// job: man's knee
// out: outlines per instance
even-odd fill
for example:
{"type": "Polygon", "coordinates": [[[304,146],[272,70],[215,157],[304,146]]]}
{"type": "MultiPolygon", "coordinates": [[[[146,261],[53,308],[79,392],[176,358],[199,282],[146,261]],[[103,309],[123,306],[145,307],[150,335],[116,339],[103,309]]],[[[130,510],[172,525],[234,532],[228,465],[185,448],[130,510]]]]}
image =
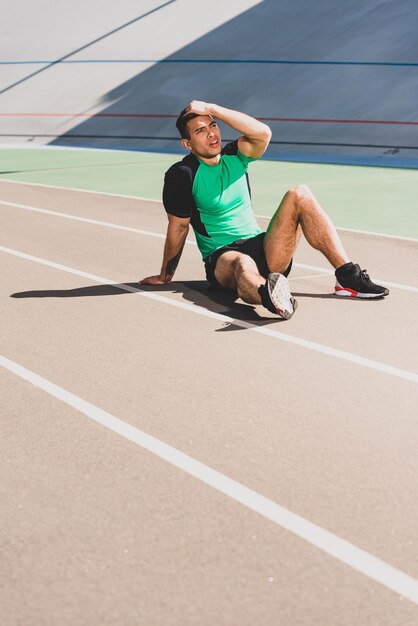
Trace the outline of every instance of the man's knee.
{"type": "Polygon", "coordinates": [[[238,280],[244,275],[249,272],[251,273],[258,272],[257,266],[255,262],[251,257],[246,254],[239,254],[234,262],[234,273],[237,280],[238,280]]]}
{"type": "Polygon", "coordinates": [[[309,187],[305,184],[299,184],[288,190],[287,195],[296,203],[300,203],[309,198],[312,198],[312,193],[309,187]]]}
{"type": "Polygon", "coordinates": [[[215,277],[221,286],[230,289],[236,289],[239,281],[246,279],[246,275],[250,272],[258,271],[256,264],[252,258],[245,254],[233,251],[222,254],[218,259],[215,270],[215,277]]]}

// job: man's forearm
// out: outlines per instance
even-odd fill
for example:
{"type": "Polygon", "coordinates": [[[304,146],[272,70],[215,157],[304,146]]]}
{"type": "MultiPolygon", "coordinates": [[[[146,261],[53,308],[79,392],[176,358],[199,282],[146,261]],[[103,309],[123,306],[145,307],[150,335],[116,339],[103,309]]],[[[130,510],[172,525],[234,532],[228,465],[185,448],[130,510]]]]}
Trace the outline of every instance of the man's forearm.
{"type": "Polygon", "coordinates": [[[216,104],[193,100],[186,109],[189,112],[204,116],[210,116],[223,122],[242,134],[238,141],[240,152],[251,158],[259,158],[266,150],[271,138],[271,130],[267,125],[252,117],[241,112],[226,108],[216,104]]]}
{"type": "Polygon", "coordinates": [[[267,125],[252,117],[244,113],[223,107],[216,104],[208,104],[209,114],[223,122],[244,135],[250,140],[259,141],[263,141],[270,138],[271,134],[271,130],[267,125]]]}
{"type": "Polygon", "coordinates": [[[171,281],[177,268],[180,259],[183,251],[188,232],[188,228],[180,230],[170,228],[169,225],[164,249],[163,260],[160,275],[161,280],[167,282],[171,281]]]}
{"type": "Polygon", "coordinates": [[[174,248],[166,243],[162,265],[160,273],[160,278],[167,282],[171,281],[177,268],[180,259],[182,254],[185,243],[185,238],[181,245],[180,249],[174,248]]]}

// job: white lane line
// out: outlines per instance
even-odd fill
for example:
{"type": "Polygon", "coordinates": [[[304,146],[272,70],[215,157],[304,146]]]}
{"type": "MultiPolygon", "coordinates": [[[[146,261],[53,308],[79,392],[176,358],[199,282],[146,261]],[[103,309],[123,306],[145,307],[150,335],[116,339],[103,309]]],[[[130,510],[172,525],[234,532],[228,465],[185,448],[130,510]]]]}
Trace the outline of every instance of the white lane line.
{"type": "MultiPolygon", "coordinates": [[[[26,182],[12,179],[0,178],[0,182],[30,186],[36,186],[49,189],[56,189],[66,191],[100,195],[108,196],[118,198],[126,198],[136,200],[140,200],[162,204],[161,200],[139,196],[135,196],[126,194],[119,194],[108,192],[83,189],[84,188],[69,187],[31,182],[26,182]]],[[[346,231],[369,236],[382,237],[403,241],[418,242],[418,239],[404,236],[380,233],[376,232],[360,230],[337,226],[337,230],[346,231]]],[[[272,216],[256,214],[256,217],[262,219],[270,220],[272,216]]],[[[179,160],[185,155],[177,155],[179,160]]]]}
{"type": "Polygon", "coordinates": [[[289,276],[288,279],[289,283],[291,281],[303,280],[307,279],[323,277],[325,275],[322,273],[317,273],[315,274],[305,275],[294,277],[296,276],[289,276]]]}
{"type": "MultiPolygon", "coordinates": [[[[143,235],[154,237],[161,239],[165,239],[165,235],[150,231],[140,229],[92,219],[74,215],[45,209],[22,204],[14,203],[0,200],[0,205],[4,205],[53,216],[75,221],[97,225],[124,231],[131,232],[143,235]]],[[[196,245],[194,241],[186,240],[186,243],[190,245],[196,245]]]]}
{"type": "Polygon", "coordinates": [[[15,180],[10,179],[0,178],[0,183],[4,182],[7,183],[22,185],[27,186],[33,186],[50,189],[56,189],[64,191],[83,193],[89,194],[100,195],[108,196],[118,198],[126,198],[136,200],[140,200],[144,201],[157,203],[161,204],[161,200],[157,200],[145,197],[121,194],[112,193],[108,192],[91,190],[79,188],[45,184],[38,183],[26,182],[15,180]]]}
{"type": "Polygon", "coordinates": [[[319,353],[324,354],[405,380],[418,383],[418,373],[399,368],[338,349],[294,336],[262,326],[258,326],[242,320],[238,320],[223,314],[213,312],[207,309],[143,290],[139,286],[135,288],[125,284],[116,283],[110,279],[89,273],[5,247],[0,245],[0,251],[26,260],[82,277],[101,284],[111,284],[116,288],[126,292],[135,293],[143,297],[170,305],[187,311],[250,330],[257,333],[271,337],[277,340],[284,341],[319,353]]]}
{"type": "MultiPolygon", "coordinates": [[[[65,219],[87,223],[139,234],[158,238],[165,239],[165,234],[158,233],[137,228],[124,226],[116,224],[69,214],[18,203],[0,200],[0,205],[4,205],[53,216],[65,219]]],[[[387,281],[384,279],[374,278],[376,282],[399,289],[418,293],[418,287],[411,286],[387,281]]],[[[315,266],[295,262],[293,266],[315,271],[324,274],[334,274],[333,270],[325,269],[315,266]]],[[[196,246],[196,242],[192,240],[187,239],[185,244],[196,246]]]]}
{"type": "Polygon", "coordinates": [[[406,241],[418,243],[418,239],[410,237],[394,235],[384,233],[380,233],[371,231],[365,231],[339,226],[338,230],[344,231],[356,234],[363,234],[369,236],[385,238],[392,239],[398,239],[402,241],[406,241]]]}
{"type": "Polygon", "coordinates": [[[418,605],[418,580],[345,540],[283,507],[239,482],[206,465],[164,442],[150,435],[14,362],[0,354],[0,366],[56,398],[91,419],[213,488],[326,553],[339,561],[414,603],[418,605]]]}

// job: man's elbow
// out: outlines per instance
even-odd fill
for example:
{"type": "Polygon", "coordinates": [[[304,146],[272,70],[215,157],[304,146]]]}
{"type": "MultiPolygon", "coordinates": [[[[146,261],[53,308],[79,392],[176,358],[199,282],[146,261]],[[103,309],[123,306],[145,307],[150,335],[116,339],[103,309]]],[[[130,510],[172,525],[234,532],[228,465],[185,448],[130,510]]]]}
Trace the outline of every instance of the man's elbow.
{"type": "Polygon", "coordinates": [[[270,128],[270,127],[264,124],[263,126],[264,126],[262,134],[263,134],[263,141],[265,142],[266,148],[269,144],[272,136],[272,132],[270,128]]]}
{"type": "Polygon", "coordinates": [[[174,232],[188,232],[190,223],[190,218],[181,218],[168,214],[168,229],[174,232]]]}
{"type": "Polygon", "coordinates": [[[256,156],[259,157],[263,155],[267,149],[269,145],[272,136],[272,132],[269,126],[263,124],[263,128],[260,133],[257,143],[258,144],[258,148],[256,156]]]}
{"type": "Polygon", "coordinates": [[[189,224],[181,223],[182,224],[177,224],[174,230],[173,229],[173,234],[177,240],[181,241],[185,240],[188,234],[189,230],[189,224]]]}
{"type": "Polygon", "coordinates": [[[178,231],[183,234],[187,234],[189,230],[190,223],[182,223],[178,225],[178,231]]]}
{"type": "Polygon", "coordinates": [[[269,126],[262,124],[257,135],[256,143],[258,146],[258,155],[256,156],[261,156],[266,150],[270,142],[272,136],[272,132],[269,126]]]}

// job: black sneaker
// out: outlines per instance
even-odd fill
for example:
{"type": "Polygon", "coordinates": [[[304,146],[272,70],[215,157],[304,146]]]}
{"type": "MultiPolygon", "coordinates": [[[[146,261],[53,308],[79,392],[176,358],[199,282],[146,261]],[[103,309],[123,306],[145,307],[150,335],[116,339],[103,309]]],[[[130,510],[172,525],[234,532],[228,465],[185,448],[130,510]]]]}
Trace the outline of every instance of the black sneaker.
{"type": "Polygon", "coordinates": [[[261,286],[258,290],[264,307],[276,314],[285,319],[290,319],[294,313],[297,307],[297,301],[290,293],[288,282],[285,276],[279,273],[270,273],[267,278],[266,284],[261,286]]]}
{"type": "Polygon", "coordinates": [[[335,272],[336,278],[335,295],[344,297],[367,298],[376,298],[386,296],[389,294],[389,290],[383,286],[377,285],[372,282],[366,270],[362,270],[358,264],[354,264],[348,271],[341,272],[337,269],[335,272]]]}

